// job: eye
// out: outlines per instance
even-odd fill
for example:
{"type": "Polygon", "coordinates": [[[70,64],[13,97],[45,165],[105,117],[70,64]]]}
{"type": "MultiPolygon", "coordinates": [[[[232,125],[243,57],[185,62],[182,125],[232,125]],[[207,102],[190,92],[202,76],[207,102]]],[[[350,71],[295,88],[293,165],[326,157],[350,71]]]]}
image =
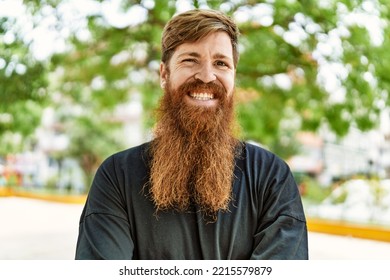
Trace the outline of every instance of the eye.
{"type": "Polygon", "coordinates": [[[223,61],[219,60],[220,61],[216,61],[215,64],[216,65],[219,67],[229,67],[229,65],[223,61]]]}
{"type": "Polygon", "coordinates": [[[197,60],[193,58],[185,58],[187,59],[183,59],[182,62],[187,63],[197,63],[197,60]]]}

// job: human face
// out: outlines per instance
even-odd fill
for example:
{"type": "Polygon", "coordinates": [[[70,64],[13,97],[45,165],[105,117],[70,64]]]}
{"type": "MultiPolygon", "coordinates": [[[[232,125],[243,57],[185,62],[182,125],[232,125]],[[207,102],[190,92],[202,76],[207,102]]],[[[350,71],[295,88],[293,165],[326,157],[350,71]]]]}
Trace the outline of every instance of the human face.
{"type": "MultiPolygon", "coordinates": [[[[233,56],[233,51],[230,38],[226,32],[220,31],[210,34],[201,40],[194,42],[184,43],[178,46],[167,65],[162,63],[160,67],[160,77],[162,86],[166,85],[166,83],[170,83],[170,87],[175,91],[183,84],[197,80],[201,81],[206,84],[211,83],[215,83],[224,88],[229,98],[233,94],[235,74],[235,70],[233,56]]],[[[183,101],[190,105],[206,107],[216,107],[219,101],[213,93],[206,90],[199,92],[195,89],[193,92],[189,92],[183,96],[183,101]]]]}

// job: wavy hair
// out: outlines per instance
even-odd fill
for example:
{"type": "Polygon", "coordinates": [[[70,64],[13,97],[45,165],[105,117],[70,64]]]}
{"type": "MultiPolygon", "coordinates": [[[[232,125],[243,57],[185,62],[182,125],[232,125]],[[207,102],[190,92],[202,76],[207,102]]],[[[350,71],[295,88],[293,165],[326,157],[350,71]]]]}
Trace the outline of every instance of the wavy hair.
{"type": "Polygon", "coordinates": [[[161,43],[162,45],[162,61],[166,64],[168,63],[174,52],[176,47],[187,42],[194,42],[199,40],[211,33],[219,31],[225,31],[230,37],[233,50],[233,54],[234,66],[236,67],[239,58],[238,45],[239,29],[232,19],[223,13],[215,10],[208,10],[194,9],[174,16],[166,25],[163,31],[161,43]]]}

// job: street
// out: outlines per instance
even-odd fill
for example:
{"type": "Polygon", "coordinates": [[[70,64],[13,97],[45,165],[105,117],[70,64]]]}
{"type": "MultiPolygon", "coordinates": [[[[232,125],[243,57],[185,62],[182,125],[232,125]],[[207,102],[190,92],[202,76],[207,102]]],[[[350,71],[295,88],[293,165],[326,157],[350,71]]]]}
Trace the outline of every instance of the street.
{"type": "MultiPolygon", "coordinates": [[[[56,203],[32,199],[12,197],[0,197],[0,260],[70,260],[74,259],[75,246],[77,239],[79,217],[81,213],[83,205],[75,204],[56,203]]],[[[390,260],[390,243],[339,236],[309,232],[309,252],[311,260],[357,260],[361,259],[368,260],[390,260]]]]}

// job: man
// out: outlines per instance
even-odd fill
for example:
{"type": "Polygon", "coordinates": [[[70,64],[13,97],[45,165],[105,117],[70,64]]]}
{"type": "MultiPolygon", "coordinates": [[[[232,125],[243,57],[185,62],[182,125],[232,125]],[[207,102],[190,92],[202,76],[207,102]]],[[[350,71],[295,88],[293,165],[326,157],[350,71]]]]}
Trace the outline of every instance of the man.
{"type": "Polygon", "coordinates": [[[97,172],[81,217],[76,254],[76,259],[308,259],[306,222],[298,190],[288,166],[273,154],[259,147],[237,140],[234,136],[236,125],[234,117],[233,95],[236,68],[238,60],[238,29],[232,20],[220,12],[208,10],[193,10],[174,16],[164,29],[162,39],[162,61],[160,69],[161,87],[165,90],[157,114],[158,118],[154,138],[151,142],[118,153],[106,159],[97,172]]]}

